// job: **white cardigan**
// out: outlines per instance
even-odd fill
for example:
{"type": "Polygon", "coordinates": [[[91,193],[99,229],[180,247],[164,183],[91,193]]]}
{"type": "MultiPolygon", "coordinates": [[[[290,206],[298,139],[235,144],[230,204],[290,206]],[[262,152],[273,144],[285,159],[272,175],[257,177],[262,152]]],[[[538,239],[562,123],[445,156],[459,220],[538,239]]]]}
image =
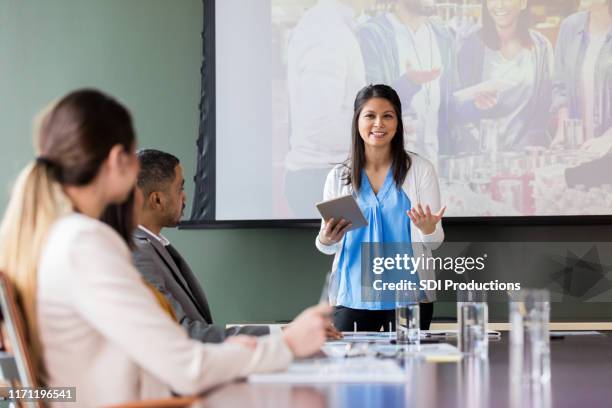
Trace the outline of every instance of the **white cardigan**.
{"type": "Polygon", "coordinates": [[[280,335],[261,337],[254,351],[238,345],[224,344],[206,344],[190,339],[185,331],[163,311],[133,265],[128,247],[116,232],[104,223],[83,215],[71,214],[57,221],[53,226],[42,254],[38,272],[37,305],[38,324],[48,376],[48,386],[76,386],[76,403],[64,403],[69,407],[89,407],[115,404],[132,400],[170,396],[170,390],[183,394],[199,393],[218,384],[257,372],[286,368],[292,361],[292,353],[280,335]]]}
{"type": "MultiPolygon", "coordinates": [[[[434,167],[428,160],[414,153],[408,152],[411,161],[411,165],[403,184],[402,188],[408,197],[413,207],[417,204],[429,205],[432,212],[437,212],[441,208],[440,199],[440,192],[438,178],[434,167]]],[[[431,256],[431,251],[437,249],[444,240],[444,232],[440,221],[432,234],[424,234],[415,226],[411,224],[411,238],[414,258],[422,255],[426,257],[431,256]]],[[[347,195],[352,195],[354,191],[351,185],[346,185],[343,178],[346,168],[342,165],[337,165],[330,172],[327,177],[324,190],[324,201],[347,195]]],[[[325,226],[326,221],[322,220],[321,229],[315,240],[316,247],[324,254],[335,255],[332,268],[332,276],[330,283],[339,278],[337,274],[338,261],[342,250],[342,241],[328,246],[321,243],[319,237],[325,226]]],[[[423,280],[435,279],[435,269],[420,268],[418,272],[419,278],[423,280]]],[[[435,301],[436,295],[435,290],[427,290],[426,293],[428,301],[435,301]]],[[[335,300],[337,293],[330,293],[330,303],[336,304],[335,300]]],[[[329,287],[339,287],[331,283],[329,287]]]]}

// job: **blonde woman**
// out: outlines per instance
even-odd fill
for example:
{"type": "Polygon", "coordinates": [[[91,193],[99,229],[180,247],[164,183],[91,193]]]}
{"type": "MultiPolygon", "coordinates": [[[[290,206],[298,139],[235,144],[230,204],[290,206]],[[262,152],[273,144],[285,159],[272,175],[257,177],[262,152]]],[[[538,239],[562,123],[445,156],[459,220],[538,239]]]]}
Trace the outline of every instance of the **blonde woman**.
{"type": "Polygon", "coordinates": [[[134,153],[136,142],[130,114],[123,106],[107,95],[95,90],[81,90],[66,95],[45,114],[40,123],[36,143],[38,158],[23,170],[16,183],[0,232],[0,267],[14,282],[27,319],[29,345],[41,378],[48,386],[76,386],[77,406],[100,406],[138,399],[168,396],[172,391],[183,394],[197,393],[224,382],[256,372],[283,369],[296,357],[306,356],[318,350],[324,341],[329,308],[322,306],[306,310],[280,334],[257,339],[240,335],[222,344],[205,344],[189,339],[184,330],[161,308],[132,265],[128,246],[115,230],[98,220],[107,205],[125,201],[134,186],[139,165],[134,153]]]}

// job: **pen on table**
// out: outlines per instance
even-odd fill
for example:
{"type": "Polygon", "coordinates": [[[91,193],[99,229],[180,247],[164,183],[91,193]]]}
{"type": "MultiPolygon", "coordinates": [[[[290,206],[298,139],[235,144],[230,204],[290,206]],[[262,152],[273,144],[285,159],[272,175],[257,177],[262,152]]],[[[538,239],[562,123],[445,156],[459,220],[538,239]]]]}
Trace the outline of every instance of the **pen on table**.
{"type": "Polygon", "coordinates": [[[438,332],[436,333],[427,333],[429,336],[434,337],[447,337],[449,333],[447,332],[438,332]]]}
{"type": "MultiPolygon", "coordinates": [[[[428,344],[439,343],[443,342],[439,339],[426,338],[424,339],[420,339],[420,343],[423,344],[428,344]]],[[[391,339],[390,342],[390,344],[397,344],[397,342],[395,339],[391,339]]]]}

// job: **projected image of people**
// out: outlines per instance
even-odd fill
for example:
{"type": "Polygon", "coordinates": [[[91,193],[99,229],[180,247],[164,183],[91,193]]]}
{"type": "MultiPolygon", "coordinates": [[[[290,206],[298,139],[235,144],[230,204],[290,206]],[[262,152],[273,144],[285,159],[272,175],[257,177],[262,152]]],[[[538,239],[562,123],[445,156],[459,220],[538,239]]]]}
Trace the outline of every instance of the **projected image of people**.
{"type": "Polygon", "coordinates": [[[446,151],[450,147],[448,114],[449,100],[455,66],[455,40],[449,28],[440,21],[428,18],[435,9],[433,0],[395,0],[387,4],[387,10],[361,26],[357,32],[362,50],[366,72],[366,82],[376,84],[389,84],[399,93],[403,107],[402,116],[407,126],[406,135],[406,148],[422,155],[435,163],[439,153],[446,151]]]}
{"type": "Polygon", "coordinates": [[[285,194],[294,215],[300,218],[311,218],[317,215],[313,204],[321,199],[320,187],[332,165],[345,160],[350,144],[350,123],[352,116],[352,105],[355,95],[366,83],[361,53],[354,31],[359,16],[370,1],[340,1],[320,0],[306,11],[289,37],[287,56],[288,61],[287,71],[290,112],[290,148],[286,157],[285,194]]]}
{"type": "Polygon", "coordinates": [[[612,0],[581,0],[581,10],[565,19],[561,25],[556,47],[556,73],[554,85],[554,107],[557,111],[557,130],[553,145],[574,148],[578,147],[594,157],[584,163],[568,167],[560,176],[558,185],[568,187],[574,196],[586,201],[588,205],[600,205],[603,212],[612,202],[610,195],[612,182],[612,6],[612,0]]]}
{"type": "Polygon", "coordinates": [[[430,161],[438,173],[443,204],[448,205],[448,217],[611,214],[612,203],[612,0],[299,0],[291,1],[271,0],[277,60],[274,70],[279,73],[273,88],[274,178],[272,182],[276,218],[317,218],[315,203],[322,201],[320,187],[330,169],[349,155],[352,104],[358,90],[369,84],[386,84],[396,90],[401,100],[405,149],[430,161]]]}
{"type": "Polygon", "coordinates": [[[452,129],[455,149],[454,155],[447,160],[447,179],[456,185],[447,189],[451,199],[461,200],[472,196],[471,202],[478,202],[474,193],[482,195],[482,205],[493,213],[502,213],[519,215],[534,213],[532,192],[530,186],[534,156],[549,146],[551,140],[548,129],[552,94],[553,53],[550,41],[533,28],[529,0],[487,0],[482,3],[481,24],[461,39],[457,63],[458,88],[453,97],[452,129]],[[470,190],[458,188],[463,180],[470,190]]]}
{"type": "Polygon", "coordinates": [[[457,138],[456,151],[474,153],[480,151],[480,142],[485,131],[496,132],[495,147],[501,151],[522,151],[529,146],[548,146],[551,142],[547,131],[552,90],[553,53],[551,43],[545,36],[530,28],[530,13],[527,0],[487,0],[482,7],[482,26],[475,30],[464,40],[458,54],[459,91],[455,93],[455,104],[454,125],[458,127],[465,122],[480,128],[463,138],[457,138]]]}

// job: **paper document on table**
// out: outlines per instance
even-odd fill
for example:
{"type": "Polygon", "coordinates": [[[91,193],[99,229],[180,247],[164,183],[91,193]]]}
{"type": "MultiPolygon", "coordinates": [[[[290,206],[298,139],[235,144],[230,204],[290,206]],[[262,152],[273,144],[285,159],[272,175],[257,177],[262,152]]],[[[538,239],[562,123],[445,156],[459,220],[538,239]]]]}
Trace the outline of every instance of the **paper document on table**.
{"type": "Polygon", "coordinates": [[[551,336],[552,335],[563,336],[584,336],[599,335],[603,335],[601,332],[597,331],[583,331],[577,330],[579,331],[550,331],[551,336]]]}
{"type": "Polygon", "coordinates": [[[461,353],[456,346],[446,343],[439,343],[435,344],[405,345],[377,344],[371,346],[370,350],[377,353],[378,356],[389,357],[400,353],[404,356],[415,356],[422,357],[427,360],[431,357],[446,356],[461,356],[461,353]]]}
{"type": "Polygon", "coordinates": [[[353,358],[356,356],[375,356],[379,358],[399,358],[412,357],[434,362],[442,360],[449,361],[457,361],[461,359],[461,352],[453,345],[444,343],[428,344],[399,345],[380,342],[370,343],[354,343],[339,341],[327,342],[322,348],[323,352],[332,359],[353,358]]]}
{"type": "MultiPolygon", "coordinates": [[[[385,343],[396,339],[396,332],[392,331],[393,332],[342,332],[343,336],[343,340],[351,342],[373,342],[377,343],[381,342],[385,343]]],[[[458,337],[458,330],[420,330],[420,337],[424,339],[429,338],[458,337]]],[[[501,337],[501,332],[492,330],[488,330],[487,333],[489,338],[497,338],[501,337]]]]}
{"type": "Polygon", "coordinates": [[[406,374],[394,360],[383,360],[368,356],[344,359],[315,359],[294,362],[287,371],[275,373],[249,375],[248,381],[252,383],[300,383],[304,384],[337,382],[344,383],[404,383],[406,374]]]}
{"type": "Polygon", "coordinates": [[[388,342],[391,340],[396,338],[396,331],[387,332],[377,332],[373,331],[369,332],[364,331],[362,332],[352,332],[342,332],[344,340],[354,342],[381,342],[379,341],[388,342]]]}

